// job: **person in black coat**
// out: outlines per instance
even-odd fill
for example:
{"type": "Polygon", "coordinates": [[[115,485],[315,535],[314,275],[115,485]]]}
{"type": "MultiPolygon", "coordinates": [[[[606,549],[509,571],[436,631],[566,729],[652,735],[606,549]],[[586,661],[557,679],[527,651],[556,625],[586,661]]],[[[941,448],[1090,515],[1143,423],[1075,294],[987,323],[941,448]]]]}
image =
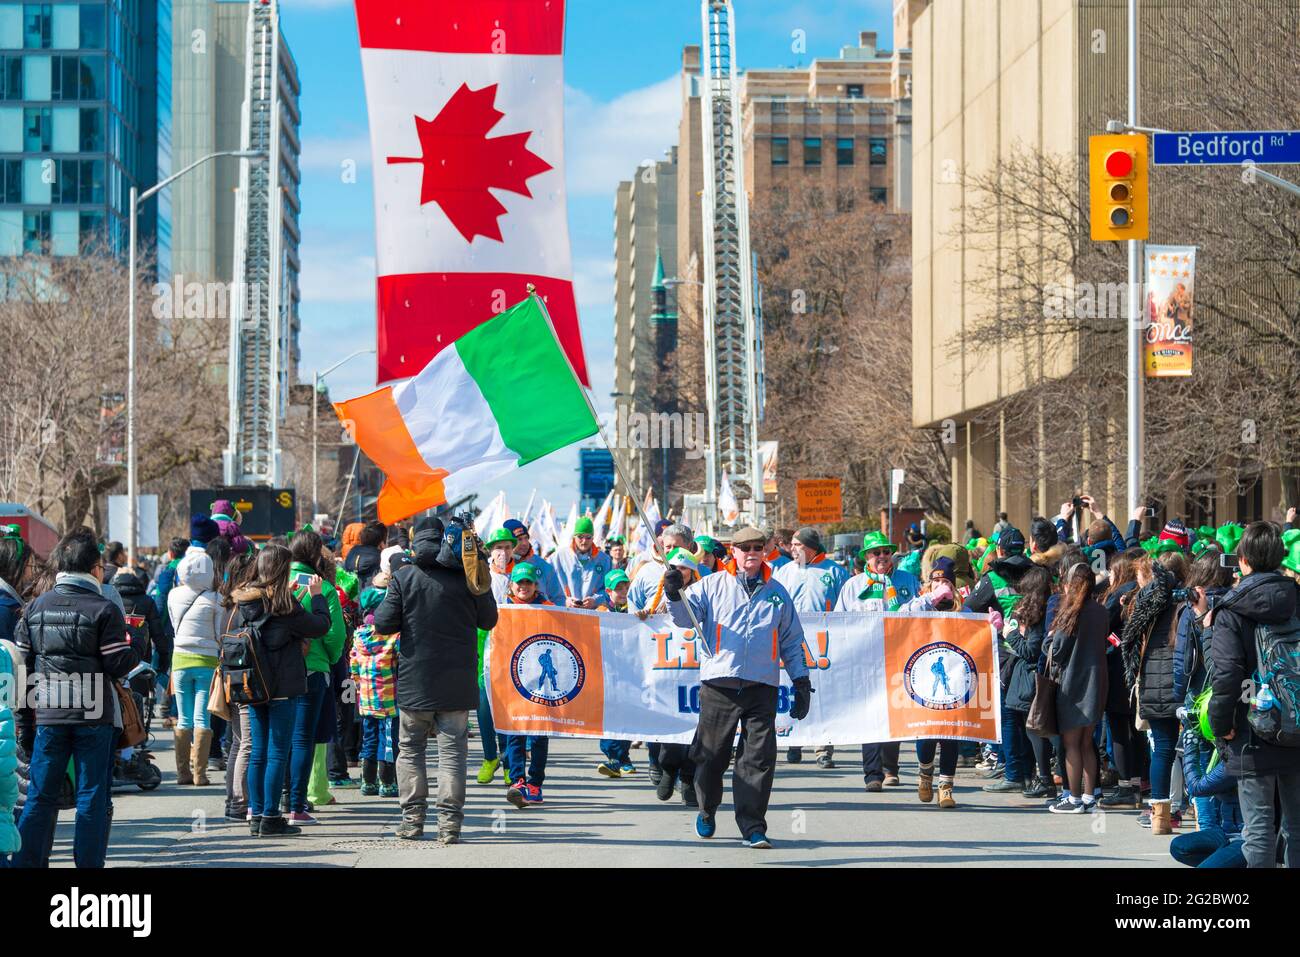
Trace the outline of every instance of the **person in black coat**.
{"type": "Polygon", "coordinates": [[[361,531],[358,544],[350,550],[344,562],[344,569],[358,576],[358,594],[371,587],[374,578],[381,570],[381,551],[385,544],[388,534],[387,526],[380,522],[374,522],[365,526],[361,531]]]}
{"type": "Polygon", "coordinates": [[[256,582],[235,590],[232,595],[241,623],[254,630],[269,701],[250,706],[251,753],[248,770],[248,802],[251,813],[250,834],[255,837],[300,834],[300,828],[288,825],[280,810],[279,801],[292,743],[292,733],[297,703],[295,699],[307,693],[306,653],[309,642],[327,636],[332,624],[320,577],[311,575],[306,585],[310,598],[310,609],[304,609],[296,598],[290,578],[291,554],[284,546],[268,545],[258,555],[256,582]]]}
{"type": "Polygon", "coordinates": [[[438,791],[439,841],[457,843],[463,819],[468,733],[468,713],[478,707],[477,629],[490,630],[497,624],[497,606],[490,589],[481,595],[470,591],[461,559],[461,526],[454,523],[449,531],[440,520],[431,517],[417,524],[413,538],[414,562],[396,571],[374,616],[374,628],[380,634],[399,634],[396,696],[400,719],[397,773],[403,820],[397,831],[399,838],[414,840],[422,838],[428,800],[426,753],[428,735],[436,732],[439,744],[438,791]]]}
{"type": "Polygon", "coordinates": [[[1109,584],[1101,600],[1107,611],[1109,632],[1106,659],[1108,674],[1108,689],[1105,712],[1117,775],[1117,787],[1102,798],[1099,804],[1106,809],[1134,809],[1141,807],[1141,784],[1148,754],[1146,742],[1135,727],[1135,709],[1132,686],[1125,682],[1124,661],[1119,645],[1129,605],[1138,588],[1137,575],[1139,564],[1148,561],[1146,553],[1142,548],[1130,548],[1115,558],[1108,567],[1109,584]]]}
{"type": "Polygon", "coordinates": [[[1045,643],[1052,677],[1057,681],[1056,708],[1069,794],[1049,809],[1054,813],[1083,813],[1093,808],[1099,779],[1098,756],[1092,740],[1093,730],[1103,713],[1107,690],[1105,655],[1108,618],[1105,608],[1094,599],[1095,578],[1091,567],[1077,550],[1064,557],[1061,566],[1061,590],[1049,607],[1045,643]]]}
{"type": "Polygon", "coordinates": [[[1171,787],[1179,729],[1176,713],[1183,700],[1175,685],[1175,656],[1179,603],[1173,599],[1173,591],[1180,588],[1187,571],[1186,558],[1180,551],[1163,553],[1151,563],[1149,580],[1143,571],[1139,573],[1140,589],[1135,596],[1120,642],[1127,686],[1137,688],[1137,718],[1150,726],[1152,742],[1150,775],[1151,787],[1151,813],[1142,817],[1143,824],[1150,820],[1154,834],[1172,834],[1171,805],[1171,787]]]}
{"type": "Polygon", "coordinates": [[[1245,529],[1237,549],[1241,580],[1211,611],[1212,625],[1213,690],[1208,707],[1209,721],[1222,755],[1239,767],[1239,796],[1243,820],[1244,851],[1249,867],[1271,867],[1274,863],[1274,795],[1279,794],[1282,810],[1280,827],[1286,838],[1288,868],[1300,866],[1300,748],[1276,746],[1256,735],[1248,721],[1249,701],[1257,695],[1256,627],[1295,628],[1298,592],[1296,582],[1277,573],[1284,553],[1280,530],[1272,522],[1254,522],[1245,529]]]}
{"type": "MultiPolygon", "coordinates": [[[[1006,712],[1023,728],[1036,692],[1035,677],[1044,639],[1044,619],[1052,585],[1052,573],[1045,567],[1036,564],[1021,576],[1017,588],[1021,597],[1014,610],[1014,616],[1005,623],[1002,652],[1005,657],[1004,672],[1006,676],[1004,691],[1006,712]]],[[[1037,777],[1032,775],[1024,788],[1025,796],[1037,798],[1057,798],[1057,790],[1053,779],[1051,741],[1025,730],[1035,759],[1037,777]]]]}
{"type": "MultiPolygon", "coordinates": [[[[143,624],[134,625],[128,620],[128,630],[134,649],[142,662],[150,662],[156,651],[164,671],[169,668],[172,651],[172,642],[152,598],[148,595],[146,582],[138,575],[125,568],[121,568],[110,582],[122,598],[126,615],[144,619],[143,624]]],[[[132,689],[143,696],[148,697],[153,677],[143,677],[132,680],[132,689]]]]}

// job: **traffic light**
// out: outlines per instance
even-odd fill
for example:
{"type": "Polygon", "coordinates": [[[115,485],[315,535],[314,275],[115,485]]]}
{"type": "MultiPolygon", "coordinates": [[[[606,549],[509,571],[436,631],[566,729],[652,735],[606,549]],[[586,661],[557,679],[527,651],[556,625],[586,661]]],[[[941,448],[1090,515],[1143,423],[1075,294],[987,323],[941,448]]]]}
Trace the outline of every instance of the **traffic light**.
{"type": "Polygon", "coordinates": [[[1145,240],[1149,237],[1148,194],[1148,140],[1144,134],[1108,134],[1091,136],[1089,140],[1089,170],[1091,238],[1098,241],[1145,240]]]}

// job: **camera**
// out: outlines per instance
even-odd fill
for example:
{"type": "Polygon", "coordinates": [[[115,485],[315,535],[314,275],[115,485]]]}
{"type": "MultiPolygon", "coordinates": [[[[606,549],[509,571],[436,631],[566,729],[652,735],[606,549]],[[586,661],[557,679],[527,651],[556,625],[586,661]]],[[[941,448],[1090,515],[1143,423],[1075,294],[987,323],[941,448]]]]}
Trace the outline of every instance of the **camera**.
{"type": "Polygon", "coordinates": [[[1193,598],[1192,597],[1188,588],[1177,588],[1172,591],[1172,597],[1174,601],[1186,601],[1193,598]]]}

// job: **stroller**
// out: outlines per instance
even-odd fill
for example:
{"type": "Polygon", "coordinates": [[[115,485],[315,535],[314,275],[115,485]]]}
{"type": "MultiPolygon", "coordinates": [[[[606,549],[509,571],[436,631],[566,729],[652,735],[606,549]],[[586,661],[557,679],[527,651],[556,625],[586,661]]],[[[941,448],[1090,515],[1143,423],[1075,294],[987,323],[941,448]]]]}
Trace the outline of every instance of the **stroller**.
{"type": "Polygon", "coordinates": [[[112,787],[114,792],[134,786],[145,791],[152,791],[162,783],[162,773],[153,762],[149,747],[152,743],[151,726],[153,698],[156,674],[150,665],[142,663],[130,673],[124,683],[131,694],[143,720],[146,737],[142,744],[132,749],[129,758],[123,759],[120,751],[115,755],[112,787]]]}

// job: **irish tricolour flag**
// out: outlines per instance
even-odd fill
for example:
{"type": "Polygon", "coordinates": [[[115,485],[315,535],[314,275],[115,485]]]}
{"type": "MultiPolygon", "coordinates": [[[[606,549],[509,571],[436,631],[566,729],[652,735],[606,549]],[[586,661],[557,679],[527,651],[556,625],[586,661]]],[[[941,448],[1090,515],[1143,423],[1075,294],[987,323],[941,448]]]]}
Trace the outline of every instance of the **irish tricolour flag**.
{"type": "Polygon", "coordinates": [[[381,521],[394,522],[460,497],[507,472],[597,433],[598,424],[573,368],[558,341],[546,309],[535,295],[467,332],[436,355],[418,375],[398,385],[335,405],[336,412],[369,458],[387,475],[378,500],[378,514],[381,521]]]}
{"type": "Polygon", "coordinates": [[[414,376],[437,354],[467,332],[525,298],[527,284],[534,284],[553,318],[556,332],[581,382],[588,383],[575,302],[566,210],[563,152],[563,55],[565,3],[561,0],[355,0],[372,141],[377,243],[378,370],[380,383],[414,376]]]}

